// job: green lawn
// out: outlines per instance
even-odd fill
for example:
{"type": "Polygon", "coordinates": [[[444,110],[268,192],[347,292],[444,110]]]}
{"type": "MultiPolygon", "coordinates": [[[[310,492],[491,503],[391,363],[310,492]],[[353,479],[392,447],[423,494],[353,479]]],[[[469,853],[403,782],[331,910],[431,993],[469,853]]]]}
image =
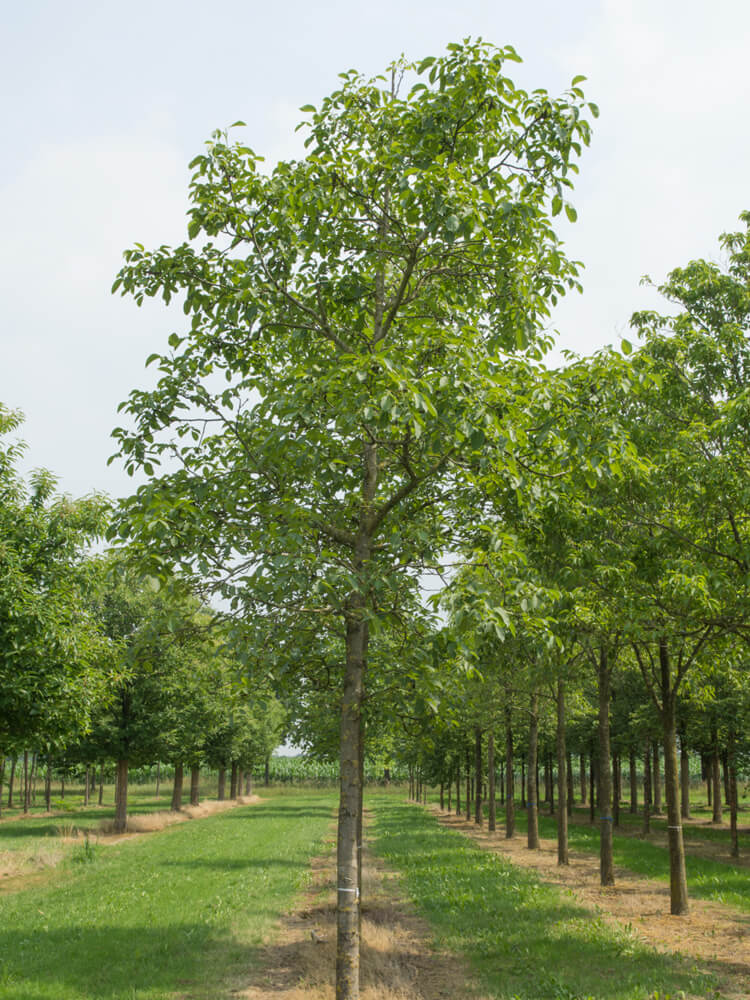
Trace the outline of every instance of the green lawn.
{"type": "MultiPolygon", "coordinates": [[[[48,883],[0,896],[0,999],[18,1000],[165,1000],[179,997],[213,1000],[227,996],[236,979],[253,967],[257,947],[309,876],[309,858],[319,850],[331,823],[336,797],[331,793],[295,791],[268,800],[97,849],[89,862],[82,849],[67,865],[52,874],[48,883]]],[[[6,830],[35,820],[5,824],[6,830]]]]}
{"type": "Polygon", "coordinates": [[[689,996],[714,996],[715,982],[678,958],[663,956],[640,943],[631,933],[607,927],[596,914],[575,902],[571,894],[543,883],[530,871],[519,869],[501,857],[478,847],[463,834],[440,826],[435,816],[391,796],[371,795],[367,804],[375,809],[375,851],[402,874],[405,887],[420,912],[433,926],[437,945],[467,955],[491,995],[504,1000],[645,1000],[656,996],[677,998],[681,989],[689,996]]]}

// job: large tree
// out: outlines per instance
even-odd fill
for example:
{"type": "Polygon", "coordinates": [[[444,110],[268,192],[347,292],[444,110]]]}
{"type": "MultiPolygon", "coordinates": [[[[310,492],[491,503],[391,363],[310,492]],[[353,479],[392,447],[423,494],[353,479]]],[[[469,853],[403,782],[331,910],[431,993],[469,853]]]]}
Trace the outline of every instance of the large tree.
{"type": "Polygon", "coordinates": [[[193,162],[188,232],[199,244],[130,250],[114,287],[142,301],[145,295],[182,296],[189,331],[170,337],[171,353],[153,355],[161,374],[155,390],[133,393],[123,407],[136,427],[116,431],[126,466],[154,476],[123,508],[120,531],[139,542],[151,560],[202,577],[239,615],[274,614],[281,629],[305,615],[338,623],[345,643],[340,729],[341,801],[339,817],[337,998],[359,996],[359,902],[357,884],[357,827],[361,804],[361,718],[370,628],[397,612],[404,594],[418,586],[413,566],[444,549],[455,464],[493,437],[499,418],[523,426],[523,402],[507,388],[505,351],[520,350],[536,340],[552,300],[576,282],[577,267],[562,252],[548,215],[573,210],[563,199],[589,128],[579,77],[561,98],[518,90],[502,71],[516,52],[468,41],[415,66],[401,62],[371,81],[350,70],[318,109],[306,105],[307,157],[262,172],[257,154],[219,132],[193,162]]]}

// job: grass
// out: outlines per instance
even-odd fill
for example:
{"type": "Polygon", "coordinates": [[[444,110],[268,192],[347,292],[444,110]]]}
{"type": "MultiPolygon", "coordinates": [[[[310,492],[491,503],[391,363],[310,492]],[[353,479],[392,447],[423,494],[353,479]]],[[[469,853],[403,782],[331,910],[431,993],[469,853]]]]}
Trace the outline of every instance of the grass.
{"type": "MultiPolygon", "coordinates": [[[[61,839],[107,831],[107,825],[114,821],[113,788],[105,786],[104,804],[100,807],[94,803],[84,807],[82,793],[66,795],[63,809],[57,808],[61,803],[53,798],[53,813],[46,813],[43,806],[38,805],[24,816],[18,807],[11,810],[4,809],[0,829],[0,876],[14,866],[12,852],[31,857],[40,852],[49,853],[53,847],[52,838],[56,838],[56,851],[64,850],[61,839]]],[[[171,789],[167,795],[163,784],[161,796],[156,797],[154,786],[140,786],[132,785],[129,790],[129,830],[141,833],[156,827],[161,828],[179,814],[167,815],[171,799],[171,789]]],[[[183,813],[190,816],[189,789],[183,792],[183,813]]],[[[216,793],[216,789],[207,782],[201,789],[202,798],[216,793]]]]}
{"type": "Polygon", "coordinates": [[[68,865],[54,874],[47,884],[0,896],[0,999],[7,1000],[174,1000],[178,997],[212,1000],[228,996],[255,962],[255,950],[309,876],[309,857],[317,852],[331,823],[334,794],[295,792],[294,796],[276,795],[261,803],[235,809],[195,822],[177,825],[150,837],[132,839],[104,849],[78,844],[68,865]]]}
{"type": "MultiPolygon", "coordinates": [[[[730,905],[745,912],[750,912],[750,873],[747,868],[736,866],[729,862],[717,861],[686,853],[686,866],[689,895],[730,905]]],[[[634,837],[619,835],[615,829],[613,848],[615,864],[643,876],[665,882],[669,882],[669,864],[667,847],[634,837]]],[[[571,849],[595,854],[599,852],[599,826],[571,824],[569,828],[569,845],[571,849]]],[[[544,815],[539,815],[540,836],[552,839],[557,837],[556,818],[544,815]]],[[[516,814],[516,828],[519,835],[526,834],[526,814],[519,808],[516,814]]],[[[502,816],[498,815],[498,827],[502,825],[502,816]]],[[[666,820],[661,825],[666,828],[666,820]]]]}
{"type": "MultiPolygon", "coordinates": [[[[51,798],[52,812],[62,814],[76,813],[85,808],[94,811],[99,810],[98,815],[103,815],[102,810],[114,811],[114,784],[104,784],[103,805],[98,807],[99,786],[92,792],[88,808],[84,806],[84,791],[82,786],[71,785],[66,788],[64,799],[59,796],[59,788],[53,791],[51,798]]],[[[172,783],[163,781],[160,787],[160,793],[157,798],[155,784],[129,784],[128,793],[129,809],[136,811],[164,810],[169,808],[172,792],[172,783]]],[[[22,818],[23,812],[20,803],[20,792],[16,790],[13,808],[7,808],[7,787],[3,788],[2,813],[0,817],[0,830],[5,820],[22,818]]],[[[217,798],[217,781],[215,775],[201,776],[200,791],[201,798],[217,798]]],[[[43,789],[37,789],[36,802],[32,805],[27,817],[35,815],[41,817],[47,815],[44,802],[43,789]]],[[[183,786],[182,802],[186,805],[189,801],[189,775],[183,786]]]]}
{"type": "Polygon", "coordinates": [[[609,927],[593,912],[576,903],[569,892],[542,883],[532,872],[517,868],[499,856],[478,847],[460,833],[444,828],[420,807],[397,801],[391,796],[368,796],[368,805],[375,807],[375,851],[402,873],[404,885],[418,909],[434,928],[437,946],[466,955],[492,996],[506,1000],[644,1000],[655,997],[704,996],[714,995],[715,982],[676,957],[661,955],[641,943],[629,932],[609,927]]]}

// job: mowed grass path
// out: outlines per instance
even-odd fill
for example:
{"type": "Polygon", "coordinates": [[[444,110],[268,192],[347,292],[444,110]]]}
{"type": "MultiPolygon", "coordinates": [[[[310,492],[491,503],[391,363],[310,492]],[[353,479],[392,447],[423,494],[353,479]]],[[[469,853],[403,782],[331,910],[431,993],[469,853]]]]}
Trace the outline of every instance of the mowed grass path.
{"type": "Polygon", "coordinates": [[[492,996],[506,1000],[644,1000],[651,997],[678,996],[681,989],[691,996],[712,996],[715,980],[692,969],[690,963],[654,952],[626,931],[607,926],[596,914],[577,903],[567,891],[542,883],[532,871],[520,869],[498,855],[478,847],[467,836],[439,825],[436,818],[421,807],[396,800],[393,796],[368,796],[367,804],[375,809],[374,849],[402,874],[403,882],[418,910],[432,924],[438,946],[466,955],[492,996]]]}
{"type": "Polygon", "coordinates": [[[229,995],[229,990],[255,967],[257,948],[307,879],[310,857],[320,850],[330,827],[336,798],[332,793],[297,791],[194,821],[97,849],[93,861],[72,862],[52,875],[48,884],[0,896],[0,999],[5,1000],[171,1000],[177,997],[216,1000],[229,995]]]}

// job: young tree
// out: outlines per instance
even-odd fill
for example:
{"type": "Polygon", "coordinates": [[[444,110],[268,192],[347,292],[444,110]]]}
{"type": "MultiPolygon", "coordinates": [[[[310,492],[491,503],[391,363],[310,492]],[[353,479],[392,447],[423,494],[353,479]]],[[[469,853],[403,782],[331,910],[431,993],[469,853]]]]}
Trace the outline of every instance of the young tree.
{"type": "Polygon", "coordinates": [[[341,801],[339,817],[337,998],[358,997],[359,913],[356,834],[361,804],[361,716],[370,629],[398,608],[402,594],[418,585],[409,567],[444,548],[454,462],[492,438],[500,406],[507,419],[518,403],[506,389],[503,349],[512,351],[533,341],[553,299],[576,282],[576,267],[565,258],[549,222],[549,211],[575,213],[563,200],[581,146],[590,139],[580,78],[560,99],[516,89],[503,72],[505,62],[518,60],[513,49],[466,41],[439,58],[392,65],[389,76],[367,81],[353,71],[344,74],[340,88],[309,112],[306,159],[280,163],[264,175],[252,150],[219,133],[193,164],[189,236],[209,238],[196,247],[130,250],[114,287],[137,297],[183,295],[190,330],[170,337],[171,354],[153,354],[162,375],[154,392],[134,392],[123,408],[135,419],[135,430],[116,431],[126,466],[155,476],[124,506],[118,530],[137,541],[152,560],[207,579],[237,613],[337,619],[345,645],[340,737],[341,801]],[[177,470],[155,474],[160,461],[176,458],[177,470]],[[405,79],[415,72],[421,78],[407,91],[405,79]]]}
{"type": "Polygon", "coordinates": [[[15,468],[24,446],[5,439],[21,425],[21,415],[0,407],[0,532],[0,759],[7,752],[51,747],[67,737],[74,737],[86,729],[94,706],[105,696],[105,685],[100,665],[103,643],[85,603],[88,583],[87,547],[103,531],[108,503],[96,496],[75,500],[55,494],[55,477],[43,470],[36,470],[27,485],[15,468]]]}

